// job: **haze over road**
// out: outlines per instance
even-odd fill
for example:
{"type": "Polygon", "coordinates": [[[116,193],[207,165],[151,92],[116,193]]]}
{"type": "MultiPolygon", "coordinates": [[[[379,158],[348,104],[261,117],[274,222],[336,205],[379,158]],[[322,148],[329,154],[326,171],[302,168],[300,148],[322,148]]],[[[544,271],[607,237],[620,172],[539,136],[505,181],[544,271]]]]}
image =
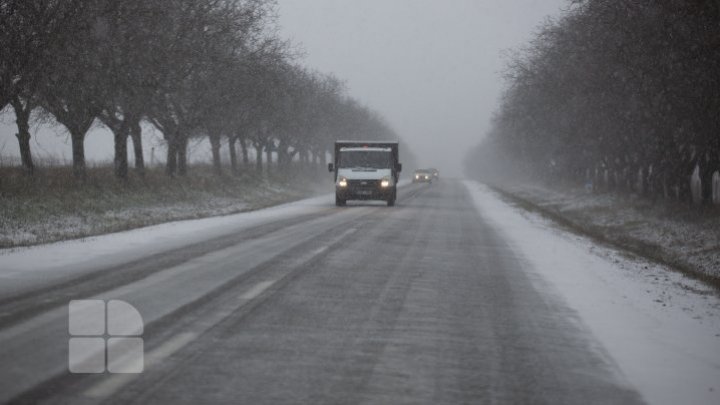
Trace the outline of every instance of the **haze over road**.
{"type": "Polygon", "coordinates": [[[478,212],[468,188],[462,182],[446,179],[431,185],[403,186],[396,208],[370,204],[336,209],[329,196],[308,201],[300,208],[279,208],[271,215],[187,246],[159,248],[141,259],[131,258],[109,270],[93,258],[75,271],[66,269],[63,277],[47,278],[42,272],[12,272],[12,254],[0,257],[6,282],[24,288],[0,291],[0,400],[58,403],[302,403],[639,403],[644,399],[574,309],[551,289],[544,290],[520,253],[478,212]],[[145,370],[142,374],[73,375],[67,372],[67,301],[87,298],[124,300],[137,308],[144,318],[145,370]]]}

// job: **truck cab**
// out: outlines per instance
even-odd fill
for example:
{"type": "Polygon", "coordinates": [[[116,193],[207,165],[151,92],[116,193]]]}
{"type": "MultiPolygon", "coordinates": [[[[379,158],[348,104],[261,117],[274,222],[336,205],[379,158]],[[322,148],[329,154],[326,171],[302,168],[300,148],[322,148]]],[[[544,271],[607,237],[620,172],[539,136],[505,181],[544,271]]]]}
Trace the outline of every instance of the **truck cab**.
{"type": "Polygon", "coordinates": [[[397,184],[402,165],[398,161],[398,142],[373,142],[339,141],[335,144],[334,163],[328,164],[329,172],[335,172],[336,206],[344,206],[348,200],[385,200],[388,206],[394,206],[397,195],[397,184]]]}

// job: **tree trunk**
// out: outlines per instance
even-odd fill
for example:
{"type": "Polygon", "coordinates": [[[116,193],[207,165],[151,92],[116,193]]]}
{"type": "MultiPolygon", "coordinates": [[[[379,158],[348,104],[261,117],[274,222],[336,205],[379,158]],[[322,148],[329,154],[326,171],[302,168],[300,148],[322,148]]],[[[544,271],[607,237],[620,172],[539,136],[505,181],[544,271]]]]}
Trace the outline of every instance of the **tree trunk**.
{"type": "Polygon", "coordinates": [[[653,200],[657,200],[659,198],[667,198],[667,183],[666,179],[667,175],[667,165],[663,157],[658,157],[652,166],[652,170],[650,180],[650,187],[652,191],[652,196],[653,200]]]}
{"type": "Polygon", "coordinates": [[[86,178],[86,163],[84,149],[84,141],[85,133],[79,133],[79,131],[72,131],[71,134],[72,151],[73,167],[73,174],[75,178],[83,180],[86,178]]]}
{"type": "Polygon", "coordinates": [[[263,170],[263,163],[262,146],[257,144],[255,145],[256,155],[255,157],[256,161],[256,171],[260,174],[263,170]]]}
{"type": "Polygon", "coordinates": [[[167,139],[167,149],[166,172],[167,176],[175,176],[177,169],[177,157],[178,153],[177,142],[177,136],[172,136],[167,139]]]}
{"type": "Polygon", "coordinates": [[[130,134],[133,144],[135,171],[140,177],[144,177],[145,173],[145,168],[143,151],[142,138],[142,132],[141,125],[139,120],[134,120],[130,125],[130,134]]]}
{"type": "Polygon", "coordinates": [[[287,163],[289,159],[289,153],[286,148],[284,148],[282,144],[280,144],[276,151],[276,166],[278,169],[282,169],[287,166],[287,163]]]}
{"type": "MultiPolygon", "coordinates": [[[[296,149],[291,152],[286,149],[283,151],[278,150],[278,159],[282,153],[284,155],[283,158],[284,160],[282,165],[282,169],[288,173],[293,164],[295,157],[300,153],[298,149],[296,149]]],[[[303,170],[303,166],[301,163],[298,170],[303,170]]],[[[300,154],[300,159],[298,160],[302,160],[302,154],[300,154]]]]}
{"type": "Polygon", "coordinates": [[[244,167],[249,165],[249,157],[248,148],[246,143],[246,139],[240,138],[239,141],[241,148],[243,163],[244,167]]]}
{"type": "Polygon", "coordinates": [[[124,119],[117,131],[114,131],[114,144],[115,148],[114,167],[116,177],[123,180],[127,180],[128,174],[128,156],[127,143],[129,128],[127,123],[124,119]]]}
{"type": "Polygon", "coordinates": [[[228,146],[230,161],[231,168],[231,172],[235,175],[239,174],[237,159],[236,142],[237,138],[233,137],[228,137],[228,146]]]}
{"type": "Polygon", "coordinates": [[[636,189],[637,172],[635,166],[631,164],[627,164],[624,169],[624,177],[625,187],[628,193],[635,193],[636,189]]]}
{"type": "Polygon", "coordinates": [[[33,175],[35,169],[31,153],[30,142],[29,118],[32,108],[29,103],[24,104],[17,95],[11,101],[16,117],[16,122],[18,129],[16,136],[18,140],[22,165],[27,175],[33,175]]]}
{"type": "Polygon", "coordinates": [[[214,173],[219,176],[222,175],[221,159],[220,152],[221,145],[220,136],[216,134],[209,134],[209,140],[211,145],[211,149],[214,173]]]}
{"type": "MultiPolygon", "coordinates": [[[[288,148],[284,141],[280,140],[276,149],[277,154],[276,161],[277,162],[276,166],[279,170],[277,171],[283,170],[286,164],[289,159],[289,153],[288,148]]],[[[268,158],[268,162],[272,161],[268,158]]]]}
{"type": "Polygon", "coordinates": [[[712,178],[715,171],[718,170],[718,161],[717,157],[714,158],[709,156],[701,162],[700,171],[700,175],[702,195],[702,200],[703,204],[713,205],[712,196],[712,178]]]}
{"type": "Polygon", "coordinates": [[[34,163],[33,163],[30,145],[30,135],[29,131],[20,130],[16,135],[18,139],[21,158],[21,162],[26,174],[32,176],[34,173],[34,163]]]}
{"type": "Polygon", "coordinates": [[[291,152],[286,148],[283,150],[279,150],[278,153],[278,162],[280,157],[281,153],[284,155],[283,158],[282,166],[283,170],[288,170],[290,167],[293,161],[295,154],[295,152],[291,152]]]}
{"type": "Polygon", "coordinates": [[[266,172],[269,173],[270,173],[271,169],[272,159],[272,151],[269,146],[266,146],[265,150],[266,156],[266,172]]]}
{"type": "Polygon", "coordinates": [[[178,156],[178,175],[183,177],[187,175],[187,150],[189,138],[183,134],[179,136],[178,143],[178,148],[177,152],[178,156]]]}
{"type": "Polygon", "coordinates": [[[677,188],[677,196],[680,201],[690,203],[692,202],[691,183],[692,175],[695,165],[694,159],[682,159],[681,163],[677,167],[677,171],[675,177],[675,184],[677,188]]]}

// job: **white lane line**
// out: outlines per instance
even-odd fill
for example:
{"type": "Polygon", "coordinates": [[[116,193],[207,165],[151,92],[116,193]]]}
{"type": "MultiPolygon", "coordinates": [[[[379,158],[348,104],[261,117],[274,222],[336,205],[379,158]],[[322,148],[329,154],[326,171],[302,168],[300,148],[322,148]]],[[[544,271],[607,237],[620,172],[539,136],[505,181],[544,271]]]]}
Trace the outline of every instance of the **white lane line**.
{"type": "Polygon", "coordinates": [[[353,228],[355,227],[347,229],[345,232],[342,233],[338,239],[338,240],[343,238],[349,235],[358,231],[358,228],[353,228]]]}
{"type": "Polygon", "coordinates": [[[252,288],[240,296],[241,299],[246,300],[251,300],[255,298],[261,294],[267,289],[275,283],[275,281],[265,281],[257,284],[252,288]]]}
{"type": "Polygon", "coordinates": [[[329,248],[330,250],[330,245],[333,245],[348,236],[353,234],[353,233],[357,232],[357,228],[349,228],[335,238],[328,244],[312,251],[307,259],[307,261],[318,255],[325,253],[329,248]]]}
{"type": "Polygon", "coordinates": [[[192,332],[185,332],[175,336],[171,339],[156,349],[148,355],[148,365],[151,366],[169,357],[194,340],[197,336],[197,334],[192,332]]]}
{"type": "Polygon", "coordinates": [[[329,249],[329,246],[324,246],[322,247],[317,249],[311,252],[311,257],[313,257],[323,253],[329,249]]]}
{"type": "MultiPolygon", "coordinates": [[[[198,334],[191,332],[185,332],[175,336],[145,356],[145,368],[150,367],[162,361],[181,349],[194,340],[198,334]]],[[[90,388],[84,392],[84,396],[90,398],[108,398],[118,391],[123,387],[143,374],[112,374],[110,377],[90,388]]]]}
{"type": "Polygon", "coordinates": [[[336,243],[340,241],[346,237],[358,231],[358,228],[353,227],[348,229],[341,234],[333,240],[330,244],[331,245],[336,243]]]}

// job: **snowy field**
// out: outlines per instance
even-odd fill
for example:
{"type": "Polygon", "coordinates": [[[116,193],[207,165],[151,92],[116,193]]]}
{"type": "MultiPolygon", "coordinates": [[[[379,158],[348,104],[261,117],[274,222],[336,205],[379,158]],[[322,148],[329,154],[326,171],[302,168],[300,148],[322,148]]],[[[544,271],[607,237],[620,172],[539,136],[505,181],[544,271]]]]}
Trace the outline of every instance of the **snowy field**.
{"type": "Polygon", "coordinates": [[[473,197],[479,211],[512,245],[527,265],[525,270],[534,277],[539,289],[553,291],[577,311],[578,319],[593,333],[629,380],[650,404],[720,404],[720,298],[714,289],[677,273],[613,250],[599,247],[586,238],[559,230],[541,216],[510,206],[486,186],[467,180],[466,185],[473,197]]]}

